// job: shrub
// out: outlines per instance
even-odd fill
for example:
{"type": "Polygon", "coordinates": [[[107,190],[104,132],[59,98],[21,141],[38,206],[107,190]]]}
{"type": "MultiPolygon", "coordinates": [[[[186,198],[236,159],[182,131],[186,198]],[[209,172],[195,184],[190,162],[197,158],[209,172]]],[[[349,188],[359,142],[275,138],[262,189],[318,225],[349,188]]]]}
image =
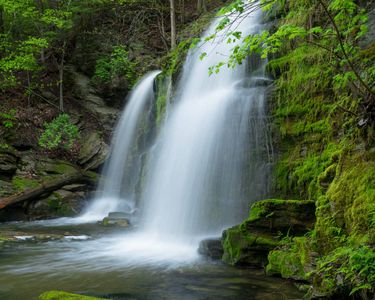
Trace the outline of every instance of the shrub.
{"type": "Polygon", "coordinates": [[[51,150],[61,148],[65,150],[69,150],[78,136],[78,127],[71,123],[69,115],[65,114],[61,114],[49,123],[44,124],[45,128],[42,134],[39,139],[39,145],[43,148],[51,150]]]}
{"type": "Polygon", "coordinates": [[[124,76],[130,85],[133,85],[136,79],[136,75],[134,69],[136,64],[129,60],[128,51],[124,47],[120,46],[114,46],[112,52],[110,56],[101,58],[97,60],[96,65],[95,74],[93,78],[94,82],[101,84],[109,84],[112,80],[118,76],[124,76]]]}

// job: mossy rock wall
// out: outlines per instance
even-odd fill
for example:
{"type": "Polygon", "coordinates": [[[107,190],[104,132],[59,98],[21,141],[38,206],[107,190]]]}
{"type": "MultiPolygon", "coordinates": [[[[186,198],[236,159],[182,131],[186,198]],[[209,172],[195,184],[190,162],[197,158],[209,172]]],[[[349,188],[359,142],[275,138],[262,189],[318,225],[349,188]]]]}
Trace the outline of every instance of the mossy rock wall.
{"type": "Polygon", "coordinates": [[[223,232],[222,241],[224,252],[222,259],[225,262],[232,265],[247,265],[259,267],[265,266],[267,262],[267,256],[270,251],[280,244],[282,237],[291,234],[303,234],[313,228],[315,219],[313,213],[315,209],[315,205],[313,201],[286,200],[276,199],[270,199],[259,201],[251,206],[249,218],[241,224],[228,229],[223,232]]]}
{"type": "MultiPolygon", "coordinates": [[[[277,162],[275,170],[275,195],[281,198],[308,199],[316,202],[316,224],[303,239],[293,238],[286,240],[268,255],[267,274],[309,281],[314,284],[309,296],[348,297],[350,293],[355,297],[365,299],[374,293],[375,279],[374,257],[375,233],[375,144],[373,125],[360,126],[364,111],[360,97],[348,89],[340,90],[334,88],[334,68],[332,64],[335,59],[329,51],[300,40],[284,44],[282,50],[276,58],[270,60],[267,69],[270,75],[275,77],[275,88],[270,101],[272,103],[273,131],[277,152],[277,162]]],[[[285,24],[305,26],[310,17],[310,23],[323,25],[324,17],[314,1],[292,1],[285,6],[278,26],[285,24]]],[[[367,48],[363,49],[364,59],[371,57],[371,49],[374,43],[367,43],[367,48]]]]}

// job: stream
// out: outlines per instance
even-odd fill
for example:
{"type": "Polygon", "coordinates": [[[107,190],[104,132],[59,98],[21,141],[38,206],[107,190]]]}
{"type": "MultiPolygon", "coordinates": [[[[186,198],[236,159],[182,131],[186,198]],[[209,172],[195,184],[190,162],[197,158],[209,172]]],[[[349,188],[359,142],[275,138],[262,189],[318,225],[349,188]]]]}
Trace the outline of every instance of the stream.
{"type": "Polygon", "coordinates": [[[35,300],[43,292],[49,290],[60,290],[113,299],[302,299],[303,294],[291,283],[282,279],[267,277],[259,270],[234,268],[215,261],[209,260],[197,254],[196,249],[166,244],[156,248],[154,241],[149,242],[130,230],[120,232],[93,224],[86,224],[53,226],[47,222],[21,223],[23,222],[1,224],[0,231],[18,235],[16,241],[4,244],[0,254],[0,299],[35,300]],[[164,254],[168,249],[168,255],[164,254]]]}

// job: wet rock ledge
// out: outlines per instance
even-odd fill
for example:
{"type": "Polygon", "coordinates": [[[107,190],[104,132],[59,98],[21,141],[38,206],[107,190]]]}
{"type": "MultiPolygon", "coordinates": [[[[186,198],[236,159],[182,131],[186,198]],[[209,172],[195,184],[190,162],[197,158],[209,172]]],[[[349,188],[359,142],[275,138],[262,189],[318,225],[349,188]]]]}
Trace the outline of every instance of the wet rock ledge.
{"type": "Polygon", "coordinates": [[[230,228],[224,231],[221,238],[221,244],[219,239],[208,239],[201,242],[199,252],[214,259],[222,259],[225,263],[236,266],[265,267],[268,263],[268,255],[270,251],[282,245],[282,239],[288,236],[302,236],[314,227],[315,219],[315,201],[299,200],[268,199],[254,203],[251,207],[249,217],[243,223],[230,228]]]}

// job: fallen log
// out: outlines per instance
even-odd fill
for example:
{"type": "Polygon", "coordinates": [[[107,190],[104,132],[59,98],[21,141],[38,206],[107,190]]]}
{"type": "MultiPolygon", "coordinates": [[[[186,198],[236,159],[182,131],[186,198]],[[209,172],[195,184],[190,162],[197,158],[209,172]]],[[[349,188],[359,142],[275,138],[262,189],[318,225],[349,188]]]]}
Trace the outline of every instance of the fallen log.
{"type": "Polygon", "coordinates": [[[44,194],[52,192],[59,189],[64,186],[75,183],[87,183],[94,184],[95,180],[90,176],[85,173],[80,172],[76,171],[78,172],[67,175],[60,176],[52,180],[45,181],[40,183],[38,187],[30,189],[24,191],[11,196],[5,197],[0,199],[0,210],[10,205],[25,201],[32,200],[44,194]]]}

